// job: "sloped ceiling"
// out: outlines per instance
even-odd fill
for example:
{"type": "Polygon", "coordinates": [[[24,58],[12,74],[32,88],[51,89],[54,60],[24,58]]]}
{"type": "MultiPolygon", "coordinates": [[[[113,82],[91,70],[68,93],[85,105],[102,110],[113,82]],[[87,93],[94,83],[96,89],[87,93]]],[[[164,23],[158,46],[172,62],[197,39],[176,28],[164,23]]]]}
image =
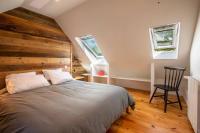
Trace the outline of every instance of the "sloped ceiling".
{"type": "Polygon", "coordinates": [[[89,63],[84,54],[79,47],[74,38],[76,37],[90,34],[95,36],[98,43],[110,65],[111,76],[112,75],[124,77],[143,78],[150,78],[150,66],[151,62],[155,62],[159,66],[163,67],[163,65],[184,66],[189,70],[189,55],[197,17],[200,0],[159,0],[161,4],[158,4],[158,0],[93,0],[84,3],[68,12],[66,12],[56,19],[57,21],[65,32],[73,42],[75,47],[75,54],[81,59],[83,64],[87,66],[89,63]],[[149,35],[149,27],[158,26],[168,24],[175,23],[180,21],[181,25],[180,43],[178,60],[152,60],[152,56],[149,35]]]}
{"type": "Polygon", "coordinates": [[[23,6],[23,7],[38,13],[54,18],[58,16],[64,12],[68,11],[73,8],[77,6],[86,1],[87,0],[25,0],[22,6],[23,6]]]}
{"type": "Polygon", "coordinates": [[[25,0],[0,0],[0,14],[2,12],[6,12],[7,11],[18,7],[21,6],[24,1],[25,0]]]}
{"type": "Polygon", "coordinates": [[[88,0],[0,0],[0,13],[3,12],[5,12],[21,6],[25,8],[41,14],[54,18],[57,17],[64,12],[66,12],[79,5],[88,0]]]}

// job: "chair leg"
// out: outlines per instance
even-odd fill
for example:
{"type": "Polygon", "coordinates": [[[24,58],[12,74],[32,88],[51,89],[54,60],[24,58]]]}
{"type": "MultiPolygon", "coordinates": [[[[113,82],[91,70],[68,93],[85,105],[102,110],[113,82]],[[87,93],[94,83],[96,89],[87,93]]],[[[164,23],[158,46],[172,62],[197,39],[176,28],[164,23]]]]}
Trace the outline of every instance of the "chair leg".
{"type": "Polygon", "coordinates": [[[167,110],[167,106],[168,96],[168,92],[169,91],[165,90],[164,97],[164,110],[165,114],[167,110]]]}
{"type": "Polygon", "coordinates": [[[128,106],[126,109],[126,113],[129,114],[130,114],[130,111],[128,106]]]}
{"type": "Polygon", "coordinates": [[[153,93],[149,102],[150,104],[157,90],[157,88],[156,88],[153,93]]]}
{"type": "Polygon", "coordinates": [[[179,104],[181,111],[182,109],[182,107],[179,95],[178,91],[176,91],[177,97],[179,104]]]}

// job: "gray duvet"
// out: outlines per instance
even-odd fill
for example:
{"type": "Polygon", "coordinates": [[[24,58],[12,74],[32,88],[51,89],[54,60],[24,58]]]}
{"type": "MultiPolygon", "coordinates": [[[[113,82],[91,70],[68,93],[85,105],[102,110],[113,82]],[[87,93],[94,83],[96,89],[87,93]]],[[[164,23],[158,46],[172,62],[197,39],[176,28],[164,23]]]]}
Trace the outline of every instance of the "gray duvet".
{"type": "Polygon", "coordinates": [[[93,83],[89,83],[80,81],[72,81],[57,85],[53,85],[48,87],[40,88],[32,90],[11,95],[5,94],[0,95],[0,133],[105,133],[110,127],[113,122],[119,118],[123,111],[129,106],[134,107],[134,102],[125,89],[116,86],[93,83]]]}

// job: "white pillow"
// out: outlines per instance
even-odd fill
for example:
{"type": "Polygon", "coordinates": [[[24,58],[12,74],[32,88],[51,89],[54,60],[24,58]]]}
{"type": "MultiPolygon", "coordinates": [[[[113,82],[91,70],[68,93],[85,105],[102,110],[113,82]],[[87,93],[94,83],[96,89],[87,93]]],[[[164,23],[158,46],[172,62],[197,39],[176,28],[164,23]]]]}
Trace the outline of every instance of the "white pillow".
{"type": "Polygon", "coordinates": [[[20,92],[33,89],[42,87],[47,86],[49,86],[50,85],[46,79],[45,79],[43,75],[35,75],[31,76],[24,76],[20,77],[8,78],[6,80],[6,88],[9,93],[12,94],[19,92],[20,92]]]}
{"type": "Polygon", "coordinates": [[[52,84],[59,84],[64,82],[73,80],[73,78],[69,72],[65,72],[51,71],[50,73],[49,71],[49,76],[52,84]]]}
{"type": "Polygon", "coordinates": [[[58,68],[60,69],[49,70],[49,69],[42,70],[42,71],[44,75],[47,80],[50,80],[49,73],[50,72],[58,72],[56,71],[61,72],[62,72],[62,68],[58,68]]]}
{"type": "Polygon", "coordinates": [[[36,72],[29,72],[25,73],[11,74],[6,76],[6,79],[11,78],[19,77],[30,76],[35,76],[36,74],[36,72]]]}

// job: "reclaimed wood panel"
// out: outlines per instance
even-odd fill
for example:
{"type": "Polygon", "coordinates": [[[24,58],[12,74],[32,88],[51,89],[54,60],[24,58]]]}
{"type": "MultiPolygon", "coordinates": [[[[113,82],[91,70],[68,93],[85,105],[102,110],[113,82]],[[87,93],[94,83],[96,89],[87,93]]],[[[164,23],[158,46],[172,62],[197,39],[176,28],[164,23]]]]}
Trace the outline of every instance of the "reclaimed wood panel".
{"type": "Polygon", "coordinates": [[[12,56],[13,53],[13,56],[17,56],[22,57],[20,56],[35,57],[58,57],[62,58],[66,57],[70,57],[70,53],[64,51],[48,50],[36,48],[31,48],[31,49],[28,47],[11,46],[2,45],[0,43],[0,56],[12,56]],[[32,52],[35,51],[34,53],[32,52]]]}
{"type": "Polygon", "coordinates": [[[69,52],[70,50],[70,42],[61,41],[48,38],[39,37],[35,36],[33,36],[26,34],[22,34],[14,32],[7,31],[3,30],[0,30],[0,43],[3,44],[14,46],[26,46],[32,48],[43,48],[47,49],[62,50],[69,52]]]}
{"type": "Polygon", "coordinates": [[[37,57],[39,58],[31,57],[0,57],[0,66],[3,65],[11,65],[15,64],[13,65],[28,64],[70,64],[70,58],[51,58],[37,57]]]}
{"type": "Polygon", "coordinates": [[[55,20],[43,15],[39,14],[37,14],[24,8],[19,8],[16,10],[11,10],[6,12],[6,14],[7,14],[21,18],[26,20],[30,20],[34,22],[44,24],[49,25],[56,28],[61,28],[56,24],[55,20]]]}
{"type": "Polygon", "coordinates": [[[71,70],[71,54],[72,56],[71,42],[61,29],[54,19],[48,17],[28,10],[20,7],[10,11],[0,14],[0,63],[0,89],[5,87],[5,76],[12,73],[19,73],[23,72],[36,71],[40,73],[42,69],[50,69],[61,68],[71,70]]]}
{"type": "Polygon", "coordinates": [[[39,36],[48,38],[52,38],[56,40],[68,41],[63,34],[63,32],[58,29],[51,27],[47,26],[49,25],[38,24],[40,23],[35,23],[29,20],[25,20],[14,16],[11,16],[5,13],[4,13],[0,15],[0,29],[11,31],[19,33],[23,33],[28,34],[34,36],[39,36]]]}
{"type": "Polygon", "coordinates": [[[26,65],[0,65],[0,70],[1,72],[6,71],[4,72],[13,71],[18,71],[27,70],[31,70],[42,69],[40,70],[44,69],[48,69],[46,68],[50,69],[53,68],[51,69],[56,68],[63,68],[67,65],[63,64],[30,64],[26,65]]]}
{"type": "Polygon", "coordinates": [[[83,74],[88,72],[83,68],[83,66],[81,64],[80,60],[75,57],[73,57],[72,64],[72,74],[74,78],[79,77],[83,74]]]}

